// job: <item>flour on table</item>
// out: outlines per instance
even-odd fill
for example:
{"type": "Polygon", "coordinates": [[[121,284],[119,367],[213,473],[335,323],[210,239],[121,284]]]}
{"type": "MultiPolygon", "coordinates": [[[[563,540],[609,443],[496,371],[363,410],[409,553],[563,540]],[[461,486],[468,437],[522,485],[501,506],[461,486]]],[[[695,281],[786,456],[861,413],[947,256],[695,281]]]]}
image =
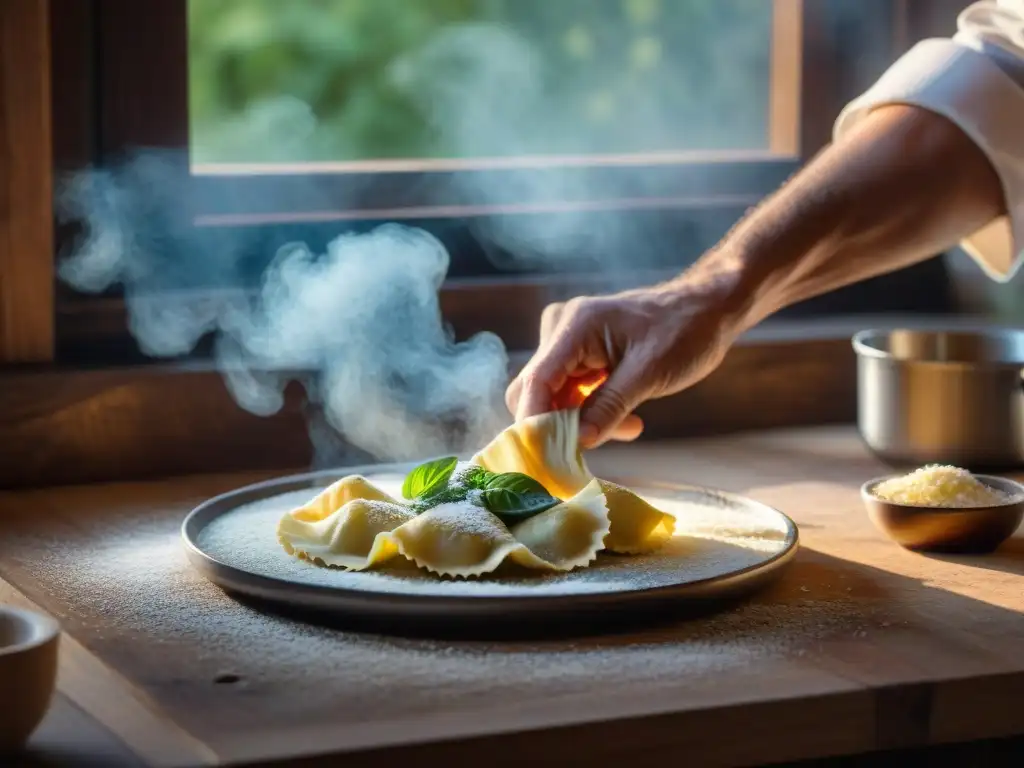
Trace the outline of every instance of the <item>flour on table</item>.
{"type": "MultiPolygon", "coordinates": [[[[246,703],[248,696],[282,700],[290,690],[302,693],[287,699],[291,721],[336,722],[350,727],[426,712],[479,713],[508,701],[549,701],[556,697],[623,695],[641,707],[649,694],[660,688],[679,690],[715,684],[725,670],[755,669],[770,660],[813,653],[820,641],[873,628],[870,611],[856,597],[836,599],[783,595],[750,602],[714,616],[615,636],[523,642],[430,640],[369,635],[306,624],[256,610],[232,599],[189,566],[179,536],[180,516],[135,507],[102,515],[85,515],[74,533],[51,536],[24,530],[17,533],[20,546],[4,550],[5,561],[36,581],[69,633],[113,668],[139,683],[157,704],[177,711],[185,728],[214,742],[229,732],[251,733],[278,725],[246,703]],[[224,672],[240,676],[239,685],[219,686],[212,681],[224,672]],[[217,703],[217,719],[208,719],[209,707],[191,706],[196,698],[217,703]],[[47,558],[28,557],[28,552],[48,551],[47,558]]],[[[356,575],[322,569],[300,570],[304,578],[334,579],[356,575]]],[[[474,589],[469,583],[426,581],[411,572],[409,582],[458,589],[474,589]]],[[[249,509],[251,515],[277,515],[273,504],[249,509]]],[[[491,590],[516,589],[498,582],[476,582],[491,590]]],[[[258,525],[237,534],[262,539],[258,525]]],[[[212,547],[228,531],[220,530],[206,543],[212,547]]],[[[721,523],[704,520],[713,529],[731,531],[721,523]]]]}

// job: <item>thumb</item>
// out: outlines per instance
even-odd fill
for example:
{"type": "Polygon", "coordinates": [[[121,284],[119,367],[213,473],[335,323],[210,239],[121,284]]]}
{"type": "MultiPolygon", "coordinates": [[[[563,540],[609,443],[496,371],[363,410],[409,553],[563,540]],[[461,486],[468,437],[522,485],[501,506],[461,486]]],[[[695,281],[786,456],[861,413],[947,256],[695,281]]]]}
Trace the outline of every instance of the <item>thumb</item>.
{"type": "Polygon", "coordinates": [[[557,336],[530,361],[520,374],[521,383],[516,393],[517,399],[515,415],[517,421],[536,414],[548,412],[552,409],[553,395],[562,389],[579,359],[579,331],[573,327],[562,330],[557,336]]]}
{"type": "Polygon", "coordinates": [[[625,359],[621,364],[614,369],[606,381],[583,405],[580,422],[580,441],[583,447],[591,448],[601,444],[611,436],[614,429],[626,419],[644,399],[643,367],[625,359]]]}

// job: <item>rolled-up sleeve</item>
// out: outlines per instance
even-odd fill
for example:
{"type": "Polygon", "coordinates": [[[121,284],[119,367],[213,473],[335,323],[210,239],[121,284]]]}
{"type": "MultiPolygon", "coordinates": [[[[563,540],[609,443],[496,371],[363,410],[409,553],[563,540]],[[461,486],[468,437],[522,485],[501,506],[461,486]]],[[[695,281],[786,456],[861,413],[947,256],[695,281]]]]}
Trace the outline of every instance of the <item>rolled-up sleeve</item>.
{"type": "Polygon", "coordinates": [[[989,158],[1002,183],[1008,213],[965,238],[961,244],[990,277],[1001,282],[1008,281],[1022,265],[1024,245],[1024,0],[992,0],[970,4],[958,19],[958,32],[950,39],[928,39],[917,44],[883,74],[870,89],[846,106],[835,123],[834,136],[838,138],[874,109],[889,104],[906,104],[921,107],[946,117],[961,128],[989,158]]]}

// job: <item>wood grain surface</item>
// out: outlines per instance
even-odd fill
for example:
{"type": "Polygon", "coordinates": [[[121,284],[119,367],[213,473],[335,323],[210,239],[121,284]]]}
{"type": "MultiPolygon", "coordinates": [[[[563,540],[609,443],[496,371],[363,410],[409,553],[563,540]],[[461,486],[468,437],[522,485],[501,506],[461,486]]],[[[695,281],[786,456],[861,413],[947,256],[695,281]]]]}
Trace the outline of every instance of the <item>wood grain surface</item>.
{"type": "Polygon", "coordinates": [[[84,711],[62,694],[57,694],[46,717],[31,739],[26,749],[18,756],[8,756],[2,764],[8,768],[146,768],[146,763],[136,756],[84,711]]]}
{"type": "MultiPolygon", "coordinates": [[[[307,405],[302,381],[313,380],[309,374],[297,373],[287,391],[284,409],[271,417],[253,415],[237,406],[214,364],[202,364],[90,370],[36,369],[0,373],[0,488],[146,479],[189,473],[323,466],[376,460],[341,440],[325,423],[322,411],[307,405]],[[320,438],[314,451],[311,434],[320,438]]],[[[732,349],[722,366],[705,381],[680,394],[644,405],[640,412],[648,424],[647,437],[658,437],[718,433],[747,429],[843,422],[855,415],[855,360],[847,335],[811,340],[804,335],[801,339],[755,340],[732,349]]]]}
{"type": "Polygon", "coordinates": [[[689,765],[746,765],[1024,734],[1024,711],[1017,705],[1024,690],[1024,539],[1019,534],[994,555],[983,558],[930,557],[903,551],[872,528],[858,499],[859,484],[883,471],[848,428],[820,428],[658,444],[651,443],[598,451],[591,462],[599,473],[706,484],[749,494],[786,512],[800,524],[803,546],[795,562],[775,586],[740,607],[700,620],[660,624],[613,636],[504,642],[389,638],[292,622],[236,603],[190,571],[178,547],[178,526],[191,505],[262,475],[196,477],[172,481],[15,492],[0,494],[0,575],[26,598],[57,616],[79,650],[64,662],[78,667],[77,679],[62,672],[67,694],[152,764],[196,764],[208,750],[213,762],[236,763],[347,753],[346,765],[380,764],[380,760],[485,759],[492,765],[622,761],[651,766],[685,753],[689,765]],[[163,739],[146,736],[156,726],[163,739]]]}
{"type": "Polygon", "coordinates": [[[48,0],[4,0],[0,5],[0,362],[39,362],[53,360],[54,342],[52,175],[48,0]]]}

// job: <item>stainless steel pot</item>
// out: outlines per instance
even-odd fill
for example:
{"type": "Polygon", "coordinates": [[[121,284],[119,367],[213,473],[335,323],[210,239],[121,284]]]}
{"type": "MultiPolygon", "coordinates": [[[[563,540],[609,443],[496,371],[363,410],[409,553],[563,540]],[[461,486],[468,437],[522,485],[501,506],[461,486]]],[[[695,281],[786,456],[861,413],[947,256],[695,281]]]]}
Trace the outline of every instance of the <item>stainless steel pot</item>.
{"type": "Polygon", "coordinates": [[[975,332],[941,332],[914,330],[877,331],[868,329],[853,336],[858,372],[858,428],[867,446],[882,459],[898,465],[951,464],[972,470],[1016,468],[1024,465],[1024,392],[1021,375],[1024,368],[1024,331],[990,330],[975,332]]]}

